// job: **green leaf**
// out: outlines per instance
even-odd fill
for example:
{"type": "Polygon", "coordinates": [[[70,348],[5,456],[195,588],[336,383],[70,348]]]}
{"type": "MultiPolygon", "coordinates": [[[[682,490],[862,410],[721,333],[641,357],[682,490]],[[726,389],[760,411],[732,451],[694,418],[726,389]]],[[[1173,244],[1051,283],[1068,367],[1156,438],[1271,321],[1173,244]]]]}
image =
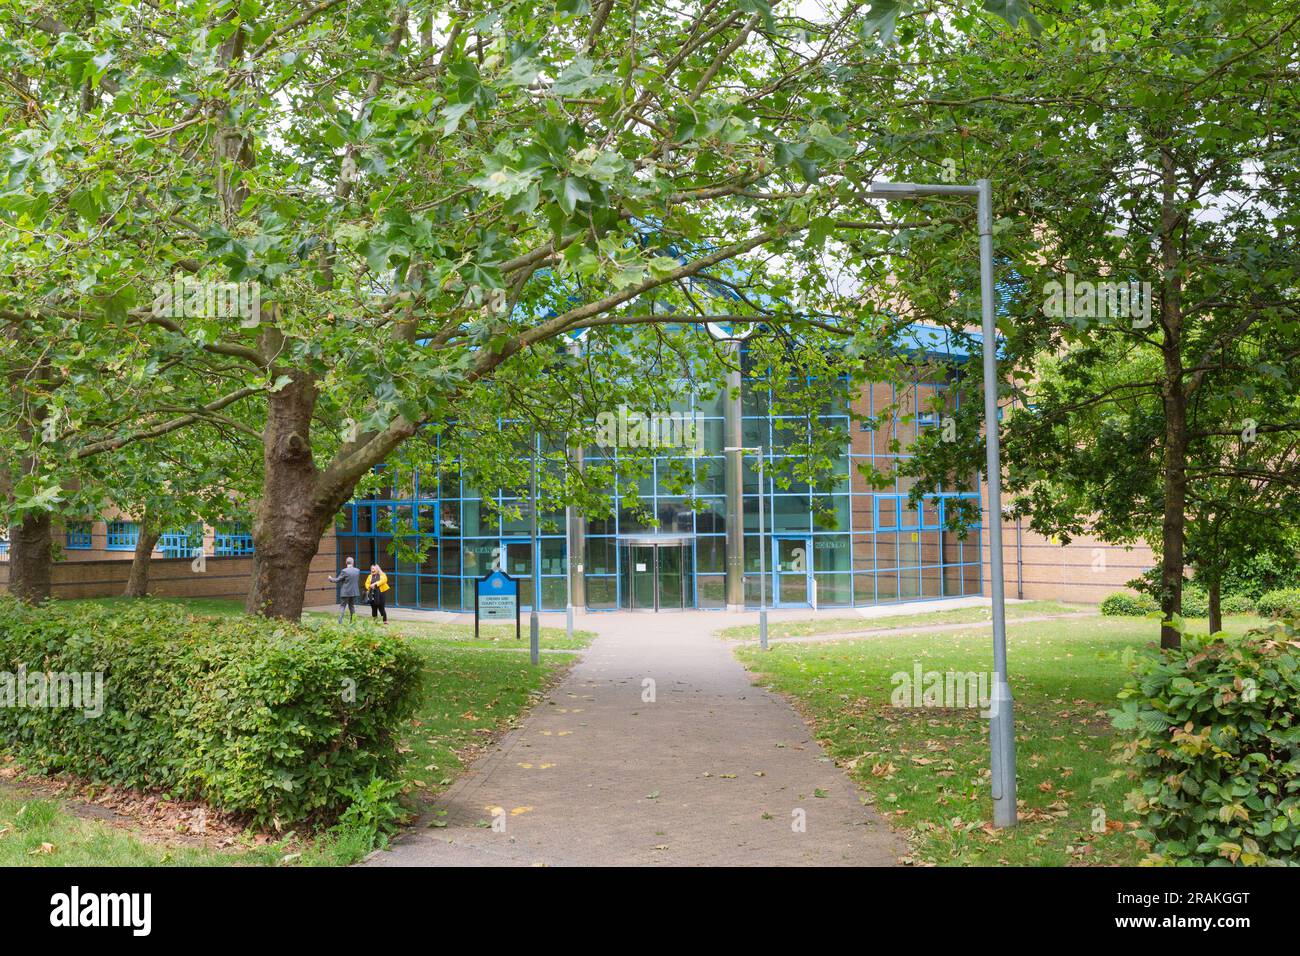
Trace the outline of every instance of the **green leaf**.
{"type": "Polygon", "coordinates": [[[895,32],[896,20],[900,10],[900,0],[874,0],[869,7],[869,16],[862,22],[859,35],[865,40],[870,38],[874,34],[879,33],[881,42],[886,45],[891,43],[895,32]]]}
{"type": "Polygon", "coordinates": [[[1004,19],[1014,28],[1023,20],[1033,36],[1039,36],[1043,28],[1030,9],[1028,0],[984,0],[984,9],[1004,19]]]}
{"type": "Polygon", "coordinates": [[[462,119],[468,114],[473,107],[473,102],[448,104],[440,112],[444,119],[443,136],[449,136],[458,129],[462,119]]]}

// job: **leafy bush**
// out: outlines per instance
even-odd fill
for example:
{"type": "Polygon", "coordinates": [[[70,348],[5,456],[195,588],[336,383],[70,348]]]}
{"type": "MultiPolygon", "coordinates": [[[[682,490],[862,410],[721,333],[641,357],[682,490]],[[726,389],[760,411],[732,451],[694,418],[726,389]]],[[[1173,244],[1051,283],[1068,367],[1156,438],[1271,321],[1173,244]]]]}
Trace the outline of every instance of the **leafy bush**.
{"type": "Polygon", "coordinates": [[[401,820],[407,814],[397,801],[404,784],[377,777],[364,786],[356,783],[346,790],[349,801],[349,805],[340,818],[336,829],[350,831],[360,836],[360,843],[367,848],[386,845],[388,838],[397,830],[401,820]]]}
{"type": "Polygon", "coordinates": [[[1106,597],[1102,602],[1100,608],[1102,614],[1109,616],[1143,616],[1159,609],[1157,604],[1149,595],[1141,594],[1132,594],[1128,592],[1114,592],[1106,597]]]}
{"type": "Polygon", "coordinates": [[[65,772],[104,782],[200,800],[261,826],[332,817],[346,805],[353,788],[393,774],[399,764],[399,731],[415,710],[419,685],[419,657],[395,638],[329,627],[314,629],[250,617],[220,618],[194,617],[178,607],[147,602],[111,607],[56,604],[34,609],[0,598],[0,671],[98,673],[103,675],[102,715],[88,715],[85,707],[0,706],[0,739],[26,764],[50,772],[65,772]]]}
{"type": "Polygon", "coordinates": [[[1191,584],[1184,585],[1182,596],[1182,617],[1197,618],[1207,617],[1209,613],[1209,600],[1208,593],[1201,585],[1191,584]]]}
{"type": "Polygon", "coordinates": [[[1300,589],[1293,588],[1266,592],[1257,600],[1257,609],[1259,614],[1268,617],[1300,617],[1300,589]]]}
{"type": "Polygon", "coordinates": [[[1125,804],[1143,819],[1137,836],[1151,846],[1153,862],[1261,865],[1276,862],[1300,863],[1300,655],[1300,630],[1290,624],[1278,624],[1235,638],[1184,635],[1180,650],[1129,652],[1134,674],[1119,694],[1123,707],[1110,713],[1125,739],[1117,746],[1139,780],[1139,788],[1130,793],[1125,804]]]}
{"type": "Polygon", "coordinates": [[[1256,608],[1254,601],[1247,595],[1238,593],[1224,596],[1221,601],[1221,610],[1223,614],[1250,614],[1255,612],[1256,608]]]}
{"type": "Polygon", "coordinates": [[[1268,591],[1300,588],[1300,564],[1295,555],[1276,556],[1268,552],[1261,552],[1225,569],[1222,578],[1222,587],[1224,594],[1235,595],[1239,594],[1255,600],[1268,591]]]}

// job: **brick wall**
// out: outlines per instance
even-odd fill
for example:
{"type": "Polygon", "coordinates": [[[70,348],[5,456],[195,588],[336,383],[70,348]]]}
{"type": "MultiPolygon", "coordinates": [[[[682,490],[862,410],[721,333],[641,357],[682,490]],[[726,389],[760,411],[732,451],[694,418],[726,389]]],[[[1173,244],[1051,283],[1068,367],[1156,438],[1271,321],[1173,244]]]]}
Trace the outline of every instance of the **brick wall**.
{"type": "MultiPolygon", "coordinates": [[[[251,556],[225,557],[207,556],[203,572],[195,572],[190,558],[152,558],[150,573],[150,594],[160,597],[199,597],[245,599],[249,588],[253,560],[251,556]]],[[[58,562],[53,567],[52,596],[62,599],[117,596],[121,594],[129,577],[131,561],[116,559],[84,559],[58,562]]],[[[312,561],[306,591],[306,605],[333,603],[336,588],[326,578],[335,572],[335,540],[332,528],[322,539],[320,548],[312,561]]],[[[9,568],[8,562],[0,562],[0,591],[8,590],[9,568]]]]}
{"type": "MultiPolygon", "coordinates": [[[[1008,598],[1018,597],[1018,582],[1022,583],[1020,594],[1028,600],[1057,600],[1076,603],[1099,604],[1109,593],[1125,589],[1126,583],[1157,563],[1154,553],[1145,543],[1128,546],[1107,544],[1089,536],[1073,538],[1068,546],[1031,531],[1023,521],[1018,547],[1015,522],[1003,522],[1002,534],[1005,593],[1008,598]]],[[[989,516],[985,492],[982,511],[982,547],[984,581],[990,581],[989,516]]]]}

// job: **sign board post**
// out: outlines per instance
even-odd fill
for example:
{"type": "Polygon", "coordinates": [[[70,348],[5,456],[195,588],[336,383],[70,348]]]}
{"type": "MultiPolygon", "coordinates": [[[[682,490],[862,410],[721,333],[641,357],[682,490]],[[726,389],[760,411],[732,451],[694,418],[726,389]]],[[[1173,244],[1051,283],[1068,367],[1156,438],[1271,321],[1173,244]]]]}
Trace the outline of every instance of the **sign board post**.
{"type": "Polygon", "coordinates": [[[480,620],[497,621],[507,621],[513,619],[516,626],[516,640],[521,639],[518,579],[498,569],[475,581],[474,623],[475,639],[479,638],[480,620]]]}

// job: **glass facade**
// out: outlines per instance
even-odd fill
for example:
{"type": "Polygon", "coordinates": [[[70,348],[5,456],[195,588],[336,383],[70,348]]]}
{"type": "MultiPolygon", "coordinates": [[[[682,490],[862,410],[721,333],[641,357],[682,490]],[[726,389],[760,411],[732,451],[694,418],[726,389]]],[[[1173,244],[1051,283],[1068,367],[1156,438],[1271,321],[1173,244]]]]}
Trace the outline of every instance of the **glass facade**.
{"type": "MultiPolygon", "coordinates": [[[[760,592],[759,505],[764,511],[768,606],[777,607],[841,607],[982,594],[980,529],[970,528],[964,540],[944,525],[958,498],[971,499],[978,511],[978,494],[937,490],[915,507],[908,503],[909,480],[890,477],[882,488],[862,472],[890,475],[922,429],[942,427],[940,408],[957,400],[944,381],[917,380],[905,385],[875,384],[851,400],[846,384],[840,398],[819,411],[817,427],[824,438],[840,437],[833,478],[817,487],[791,481],[792,442],[809,424],[809,417],[774,414],[768,392],[746,386],[737,409],[743,446],[765,448],[764,486],[760,491],[757,456],[747,455],[741,472],[745,604],[757,607],[760,592]]],[[[665,448],[638,479],[614,478],[612,515],[580,521],[582,552],[576,556],[588,610],[718,608],[727,606],[726,403],[726,390],[712,400],[693,399],[673,411],[694,416],[697,440],[694,448],[665,448]]],[[[393,605],[471,612],[475,579],[499,568],[520,579],[522,606],[531,607],[533,590],[528,500],[504,490],[482,492],[463,481],[454,468],[440,478],[414,473],[344,507],[336,523],[338,562],[351,555],[363,570],[377,562],[391,576],[393,605]],[[395,557],[389,547],[398,534],[427,549],[421,564],[395,557]],[[494,517],[486,501],[494,499],[499,514],[494,517]]],[[[539,515],[540,609],[563,610],[566,604],[564,515],[539,515]]],[[[588,466],[619,461],[616,444],[582,450],[588,466]]]]}

